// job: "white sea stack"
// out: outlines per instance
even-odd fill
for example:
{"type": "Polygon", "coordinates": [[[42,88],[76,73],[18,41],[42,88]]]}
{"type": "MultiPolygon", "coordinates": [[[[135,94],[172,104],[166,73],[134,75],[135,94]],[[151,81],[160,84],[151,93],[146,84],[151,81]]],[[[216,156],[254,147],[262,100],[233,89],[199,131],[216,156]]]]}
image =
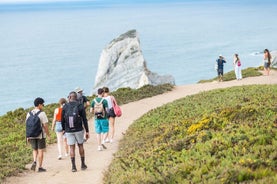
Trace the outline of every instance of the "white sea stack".
{"type": "Polygon", "coordinates": [[[148,84],[152,85],[156,85],[168,83],[175,85],[174,77],[170,75],[161,76],[147,69],[146,62],[143,56],[140,45],[140,41],[136,30],[130,30],[117,38],[111,41],[103,50],[100,57],[99,62],[97,73],[95,78],[95,82],[93,90],[95,92],[97,88],[108,87],[112,91],[113,91],[119,88],[128,87],[136,89],[148,84]]]}
{"type": "Polygon", "coordinates": [[[277,67],[277,51],[275,50],[276,51],[272,51],[270,52],[272,57],[271,66],[272,67],[276,69],[277,67]]]}

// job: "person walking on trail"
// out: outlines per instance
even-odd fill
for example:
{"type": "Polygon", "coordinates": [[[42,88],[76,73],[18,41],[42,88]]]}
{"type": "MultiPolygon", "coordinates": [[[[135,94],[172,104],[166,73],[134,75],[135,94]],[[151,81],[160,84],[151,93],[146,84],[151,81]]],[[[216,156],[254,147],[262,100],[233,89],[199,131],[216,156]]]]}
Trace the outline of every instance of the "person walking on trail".
{"type": "Polygon", "coordinates": [[[30,137],[27,135],[27,142],[29,142],[33,150],[33,162],[31,166],[31,170],[36,171],[37,163],[38,165],[38,172],[44,172],[47,170],[46,169],[42,167],[44,156],[44,151],[46,147],[46,135],[50,138],[48,127],[48,119],[46,115],[43,111],[44,103],[44,99],[43,99],[39,97],[34,100],[34,104],[35,108],[28,113],[26,117],[26,134],[34,134],[39,135],[35,137],[30,137]],[[34,126],[36,126],[36,123],[39,128],[40,128],[39,131],[35,132],[33,131],[34,126]],[[37,120],[35,125],[34,121],[37,120]],[[31,126],[30,128],[28,124],[32,125],[31,126]],[[28,123],[32,121],[33,123],[28,123]]]}
{"type": "Polygon", "coordinates": [[[90,106],[90,103],[86,96],[83,95],[83,89],[82,89],[79,87],[78,86],[75,90],[75,91],[77,94],[77,98],[80,103],[83,104],[85,109],[90,106]]]}
{"type": "Polygon", "coordinates": [[[61,98],[59,101],[59,107],[54,110],[54,115],[52,123],[52,131],[55,131],[56,133],[57,139],[58,155],[58,159],[61,160],[62,158],[62,149],[64,143],[65,152],[65,156],[68,156],[69,150],[68,152],[68,147],[65,136],[63,135],[62,122],[61,124],[62,113],[62,109],[65,103],[67,102],[65,98],[61,98]]]}
{"type": "Polygon", "coordinates": [[[233,62],[236,78],[237,80],[241,80],[242,79],[241,68],[241,62],[239,58],[238,54],[234,54],[234,58],[233,62]]]}
{"type": "Polygon", "coordinates": [[[107,115],[109,122],[109,130],[107,139],[103,140],[108,143],[108,142],[112,143],[114,138],[115,130],[114,123],[115,125],[115,118],[116,116],[113,108],[113,104],[116,99],[115,98],[115,97],[109,94],[109,88],[107,87],[103,87],[104,93],[103,97],[107,100],[108,106],[108,110],[107,115]]]}
{"type": "Polygon", "coordinates": [[[106,148],[105,144],[104,146],[104,141],[107,137],[109,130],[109,122],[107,116],[108,107],[108,103],[106,99],[103,98],[104,90],[101,88],[99,88],[97,92],[98,96],[92,101],[91,106],[91,112],[95,113],[94,114],[95,122],[94,120],[95,130],[97,137],[98,151],[102,151],[104,147],[105,150],[106,148]]]}
{"type": "Polygon", "coordinates": [[[267,75],[268,76],[270,71],[271,59],[272,58],[270,53],[268,49],[265,49],[264,52],[264,59],[263,57],[264,61],[264,69],[265,75],[267,75]]]}
{"type": "Polygon", "coordinates": [[[77,170],[75,160],[75,146],[76,142],[78,144],[79,152],[81,159],[81,169],[84,170],[88,167],[85,163],[85,153],[83,144],[84,142],[84,131],[83,127],[85,128],[86,134],[86,139],[90,138],[89,137],[89,130],[88,123],[85,110],[82,104],[80,104],[77,100],[77,93],[73,91],[71,93],[70,91],[68,98],[69,98],[69,102],[64,105],[62,111],[62,127],[64,132],[67,139],[67,143],[70,147],[70,153],[72,168],[72,172],[76,172],[77,170]]]}
{"type": "Polygon", "coordinates": [[[224,63],[226,63],[226,62],[223,56],[221,55],[218,56],[220,57],[216,60],[217,64],[218,68],[217,66],[218,78],[219,82],[223,81],[223,75],[224,71],[223,73],[224,63]]]}

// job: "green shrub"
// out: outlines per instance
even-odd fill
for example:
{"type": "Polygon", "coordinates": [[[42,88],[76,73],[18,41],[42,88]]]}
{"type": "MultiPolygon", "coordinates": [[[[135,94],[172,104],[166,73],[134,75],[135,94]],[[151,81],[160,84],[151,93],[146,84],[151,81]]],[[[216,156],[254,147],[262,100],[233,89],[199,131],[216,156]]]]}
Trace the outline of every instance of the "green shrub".
{"type": "MultiPolygon", "coordinates": [[[[9,111],[4,115],[0,117],[1,134],[0,135],[0,183],[5,177],[15,175],[20,172],[24,170],[26,164],[32,162],[32,151],[29,145],[26,144],[25,131],[25,120],[27,112],[31,110],[33,107],[26,109],[20,108],[13,111],[9,111]]],[[[143,98],[149,97],[163,93],[172,90],[173,86],[168,84],[164,84],[166,85],[152,86],[148,85],[136,90],[128,88],[120,89],[112,93],[117,99],[119,104],[124,104],[133,101],[139,100],[143,98]]],[[[51,124],[53,119],[53,113],[55,108],[59,105],[55,103],[53,104],[49,104],[44,107],[44,110],[47,115],[49,122],[49,128],[51,128],[51,124]]],[[[50,131],[51,135],[50,143],[47,139],[49,144],[56,142],[56,136],[54,132],[50,131]]],[[[87,108],[87,114],[88,118],[92,117],[89,112],[89,108],[87,108]]],[[[88,96],[88,98],[90,101],[96,96],[88,96]]]]}
{"type": "MultiPolygon", "coordinates": [[[[249,77],[258,76],[262,75],[261,68],[257,68],[249,67],[250,68],[243,69],[242,72],[242,77],[245,78],[249,77]]],[[[234,80],[236,79],[235,74],[235,73],[233,70],[228,72],[223,75],[223,80],[226,81],[234,80]]],[[[197,83],[202,83],[215,81],[218,80],[218,77],[215,77],[215,78],[207,80],[201,80],[197,83]]]]}
{"type": "Polygon", "coordinates": [[[276,115],[277,85],[253,85],[249,86],[235,87],[204,92],[178,100],[153,110],[149,112],[133,123],[128,129],[124,138],[119,145],[119,150],[115,155],[114,159],[105,173],[104,183],[224,183],[262,183],[265,181],[268,183],[275,183],[277,171],[277,130],[275,126],[276,115]]]}

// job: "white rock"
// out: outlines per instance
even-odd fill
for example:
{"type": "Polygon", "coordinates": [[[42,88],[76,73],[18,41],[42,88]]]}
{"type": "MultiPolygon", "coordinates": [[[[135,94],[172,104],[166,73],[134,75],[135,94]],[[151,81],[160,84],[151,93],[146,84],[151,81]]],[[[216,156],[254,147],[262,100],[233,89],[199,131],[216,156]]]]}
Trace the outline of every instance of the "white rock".
{"type": "Polygon", "coordinates": [[[112,91],[124,87],[128,87],[136,89],[148,84],[153,85],[165,84],[166,83],[175,84],[175,81],[172,75],[161,76],[148,70],[146,66],[146,62],[142,54],[140,46],[140,41],[136,30],[130,30],[117,38],[111,41],[104,49],[101,54],[100,58],[93,91],[96,91],[97,88],[108,87],[112,91]]]}

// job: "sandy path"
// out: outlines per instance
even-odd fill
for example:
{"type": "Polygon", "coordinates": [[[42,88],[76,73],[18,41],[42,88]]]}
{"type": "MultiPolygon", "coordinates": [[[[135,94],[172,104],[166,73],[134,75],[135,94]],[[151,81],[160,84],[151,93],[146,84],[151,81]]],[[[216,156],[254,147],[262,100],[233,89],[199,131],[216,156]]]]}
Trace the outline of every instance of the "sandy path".
{"type": "MultiPolygon", "coordinates": [[[[270,76],[263,76],[248,78],[238,81],[237,80],[219,83],[217,82],[179,86],[175,87],[173,91],[153,97],[130,103],[122,106],[123,116],[116,119],[116,128],[115,143],[105,145],[109,148],[101,152],[97,151],[96,136],[94,133],[93,122],[90,120],[90,138],[84,145],[85,148],[86,162],[88,169],[84,171],[80,171],[80,160],[77,148],[76,161],[78,171],[74,173],[71,172],[71,167],[70,158],[68,157],[61,160],[57,160],[57,151],[56,144],[48,146],[46,152],[43,166],[48,170],[44,173],[40,173],[29,171],[25,172],[16,177],[10,177],[3,183],[32,184],[50,184],[57,183],[61,184],[66,183],[89,183],[98,184],[102,183],[102,172],[108,167],[113,157],[113,153],[117,152],[118,142],[123,136],[121,132],[125,132],[130,124],[135,120],[142,116],[145,113],[152,109],[186,96],[209,90],[228,87],[255,84],[277,84],[277,72],[271,71],[270,76]]],[[[30,165],[25,166],[29,169],[30,165]]]]}

